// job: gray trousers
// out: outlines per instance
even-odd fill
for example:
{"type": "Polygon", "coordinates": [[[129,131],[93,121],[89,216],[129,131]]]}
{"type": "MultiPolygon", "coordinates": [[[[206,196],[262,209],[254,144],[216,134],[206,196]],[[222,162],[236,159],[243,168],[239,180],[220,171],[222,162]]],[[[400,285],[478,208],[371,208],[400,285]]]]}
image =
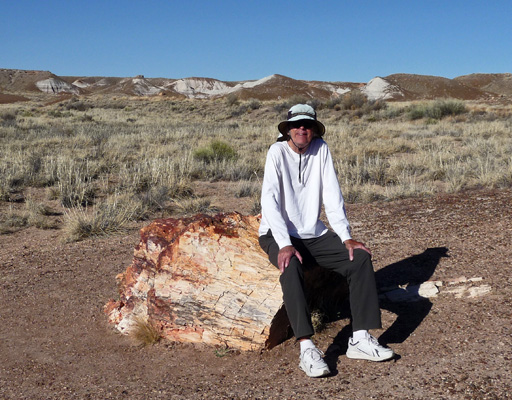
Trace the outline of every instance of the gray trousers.
{"type": "MultiPolygon", "coordinates": [[[[317,265],[340,274],[347,279],[349,290],[349,296],[353,330],[372,329],[382,328],[380,310],[371,256],[366,251],[359,249],[354,249],[354,260],[350,262],[348,251],[337,234],[329,230],[326,234],[314,239],[302,239],[290,237],[293,245],[299,252],[303,259],[303,265],[296,257],[292,257],[289,265],[281,275],[280,280],[284,302],[293,331],[296,338],[308,337],[314,334],[311,317],[303,287],[304,270],[313,266],[317,265]]],[[[260,246],[268,254],[270,262],[277,267],[277,261],[279,248],[269,229],[268,233],[259,237],[260,246]]]]}

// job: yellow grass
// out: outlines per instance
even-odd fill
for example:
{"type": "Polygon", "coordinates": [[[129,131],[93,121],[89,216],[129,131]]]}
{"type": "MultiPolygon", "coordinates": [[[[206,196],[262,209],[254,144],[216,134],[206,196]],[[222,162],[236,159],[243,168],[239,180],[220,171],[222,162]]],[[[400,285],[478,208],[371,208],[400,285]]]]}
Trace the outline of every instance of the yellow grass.
{"type": "MultiPolygon", "coordinates": [[[[6,202],[32,188],[45,188],[69,210],[67,219],[78,219],[80,208],[114,203],[114,199],[121,199],[125,209],[122,216],[114,217],[111,206],[109,214],[114,220],[147,219],[175,211],[208,210],[207,199],[196,199],[192,190],[194,180],[230,181],[239,187],[237,197],[252,196],[257,205],[266,152],[277,136],[276,124],[286,116],[278,102],[260,102],[257,108],[246,102],[231,104],[224,100],[190,100],[174,101],[162,99],[94,97],[82,99],[79,108],[67,101],[47,106],[36,103],[22,103],[0,106],[0,201],[6,202]],[[216,143],[221,143],[221,150],[230,157],[204,157],[204,151],[216,143]]],[[[496,188],[510,186],[512,182],[512,108],[508,106],[466,103],[466,113],[437,120],[427,119],[410,120],[405,112],[412,104],[394,103],[384,109],[371,111],[367,114],[319,106],[318,113],[327,128],[325,139],[330,146],[342,189],[348,202],[384,201],[413,196],[426,196],[442,192],[453,192],[476,187],[496,188]]]]}

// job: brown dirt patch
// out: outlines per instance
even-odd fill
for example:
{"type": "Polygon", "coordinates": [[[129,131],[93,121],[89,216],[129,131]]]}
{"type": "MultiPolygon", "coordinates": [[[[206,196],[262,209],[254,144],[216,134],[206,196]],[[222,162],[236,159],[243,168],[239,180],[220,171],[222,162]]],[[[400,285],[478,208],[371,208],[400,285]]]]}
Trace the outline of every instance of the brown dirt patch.
{"type": "Polygon", "coordinates": [[[349,205],[348,211],[356,237],[368,244],[373,250],[379,284],[395,281],[405,284],[417,279],[435,279],[444,281],[461,276],[482,278],[492,289],[491,293],[478,298],[460,298],[447,294],[413,303],[382,303],[384,330],[376,333],[400,355],[393,362],[373,363],[347,359],[344,354],[349,333],[349,318],[343,318],[330,325],[314,339],[325,352],[335,374],[325,379],[309,379],[298,369],[298,348],[292,340],[264,353],[229,353],[222,358],[211,348],[166,342],[141,349],[108,327],[102,307],[109,298],[116,298],[115,276],[130,264],[133,250],[138,241],[137,229],[126,235],[65,244],[61,240],[61,231],[45,231],[31,228],[0,237],[0,399],[233,399],[370,399],[505,399],[511,396],[512,299],[511,286],[512,232],[511,189],[491,191],[475,191],[458,194],[367,205],[349,205]]]}
{"type": "Polygon", "coordinates": [[[8,104],[12,103],[19,102],[29,101],[29,99],[23,96],[15,95],[0,93],[0,104],[8,104]]]}

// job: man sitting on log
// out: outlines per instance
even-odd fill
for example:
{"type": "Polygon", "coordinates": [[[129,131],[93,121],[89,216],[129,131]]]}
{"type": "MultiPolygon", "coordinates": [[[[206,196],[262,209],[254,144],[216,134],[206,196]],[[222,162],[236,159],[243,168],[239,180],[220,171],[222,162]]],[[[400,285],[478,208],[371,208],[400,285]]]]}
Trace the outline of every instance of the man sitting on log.
{"type": "Polygon", "coordinates": [[[289,110],[287,119],[277,126],[281,135],[268,151],[261,196],[262,218],[259,233],[259,241],[262,248],[268,255],[270,260],[281,272],[280,280],[284,302],[293,331],[300,344],[300,367],[309,377],[318,377],[330,374],[329,368],[323,359],[323,354],[311,340],[314,331],[303,287],[304,269],[315,264],[340,274],[346,278],[349,286],[353,333],[349,341],[346,355],[350,358],[380,361],[391,359],[395,355],[391,349],[382,346],[367,330],[381,328],[381,317],[370,250],[362,243],[352,239],[341,192],[328,146],[322,138],[326,127],[317,119],[315,110],[310,105],[298,104],[289,110]],[[320,219],[322,203],[324,206],[328,220],[334,232],[328,229],[320,219]]]}

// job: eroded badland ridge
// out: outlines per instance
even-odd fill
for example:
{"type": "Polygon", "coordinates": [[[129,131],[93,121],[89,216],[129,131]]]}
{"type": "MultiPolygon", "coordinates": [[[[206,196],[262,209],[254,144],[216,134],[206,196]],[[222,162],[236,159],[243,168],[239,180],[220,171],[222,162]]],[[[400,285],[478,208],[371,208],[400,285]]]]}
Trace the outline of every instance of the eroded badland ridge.
{"type": "Polygon", "coordinates": [[[410,74],[394,74],[384,77],[375,77],[366,83],[350,82],[331,82],[298,80],[276,74],[256,80],[238,81],[233,82],[207,78],[192,77],[179,79],[163,78],[147,78],[142,75],[134,77],[96,77],[58,76],[48,71],[37,71],[13,69],[0,69],[0,103],[7,103],[24,100],[40,94],[86,96],[99,95],[134,96],[163,96],[179,99],[193,98],[202,99],[225,97],[234,95],[240,99],[275,100],[296,96],[325,100],[356,90],[360,91],[373,100],[385,100],[404,101],[448,98],[464,100],[495,101],[508,102],[512,100],[512,73],[488,74],[473,74],[461,76],[451,79],[441,77],[410,74]]]}

